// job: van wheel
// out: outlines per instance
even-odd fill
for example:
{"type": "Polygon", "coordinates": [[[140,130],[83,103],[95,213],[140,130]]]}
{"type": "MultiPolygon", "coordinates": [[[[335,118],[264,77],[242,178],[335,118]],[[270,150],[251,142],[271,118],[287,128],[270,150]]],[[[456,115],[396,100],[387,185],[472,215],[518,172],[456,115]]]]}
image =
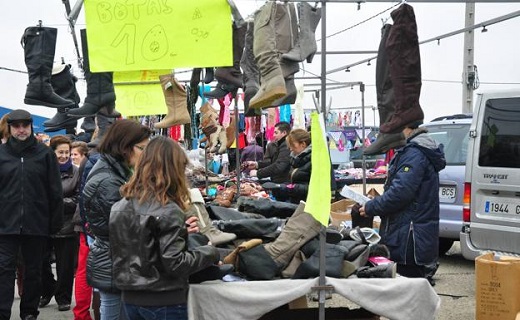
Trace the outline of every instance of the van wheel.
{"type": "Polygon", "coordinates": [[[439,238],[439,256],[442,256],[446,254],[451,248],[454,242],[454,240],[453,239],[443,238],[439,238]]]}

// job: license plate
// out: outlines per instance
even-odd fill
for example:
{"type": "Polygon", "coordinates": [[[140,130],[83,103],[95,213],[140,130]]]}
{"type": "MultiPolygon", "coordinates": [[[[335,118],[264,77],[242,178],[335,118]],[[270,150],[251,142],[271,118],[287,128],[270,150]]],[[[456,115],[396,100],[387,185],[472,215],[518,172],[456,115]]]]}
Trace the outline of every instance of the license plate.
{"type": "Polygon", "coordinates": [[[452,186],[441,186],[439,189],[439,199],[442,200],[451,200],[455,198],[456,196],[456,187],[452,186]]]}
{"type": "Polygon", "coordinates": [[[484,213],[501,214],[511,214],[520,215],[520,206],[517,202],[504,200],[498,201],[492,200],[494,201],[485,201],[484,206],[484,213]]]}

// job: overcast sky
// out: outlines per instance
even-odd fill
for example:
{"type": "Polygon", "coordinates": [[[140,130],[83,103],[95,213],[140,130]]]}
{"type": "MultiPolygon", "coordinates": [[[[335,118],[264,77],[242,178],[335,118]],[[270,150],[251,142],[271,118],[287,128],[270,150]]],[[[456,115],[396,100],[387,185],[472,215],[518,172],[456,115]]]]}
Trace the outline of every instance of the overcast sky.
{"type": "MultiPolygon", "coordinates": [[[[81,75],[76,63],[76,55],[65,17],[65,8],[61,0],[24,0],[20,1],[0,1],[0,25],[2,44],[0,52],[0,67],[26,71],[20,39],[26,27],[36,25],[40,19],[45,26],[58,28],[58,40],[55,59],[57,63],[63,56],[67,63],[72,63],[74,73],[81,75]]],[[[436,42],[420,45],[423,83],[420,102],[425,113],[425,121],[443,115],[462,112],[462,87],[463,33],[440,41],[439,46],[436,42]]],[[[520,90],[520,53],[517,34],[520,29],[520,18],[515,18],[487,27],[488,32],[482,33],[480,28],[475,30],[475,64],[478,68],[480,86],[477,91],[515,88],[520,90]]],[[[436,37],[464,27],[465,4],[427,3],[415,3],[409,0],[415,11],[420,41],[436,37]]],[[[365,23],[327,39],[327,50],[342,51],[376,50],[379,44],[382,21],[390,17],[390,10],[365,23]]],[[[378,3],[370,2],[362,4],[359,11],[356,4],[346,3],[327,4],[327,35],[350,27],[392,7],[397,3],[378,3]]],[[[0,105],[9,108],[24,108],[36,114],[51,117],[56,111],[50,108],[24,105],[23,100],[28,79],[26,74],[1,69],[0,74],[0,105]]],[[[366,86],[365,106],[376,105],[375,84],[375,60],[369,66],[365,64],[351,68],[350,72],[338,72],[326,76],[330,80],[348,82],[362,81],[366,86]]],[[[520,3],[476,4],[475,22],[478,23],[520,10],[520,3]]],[[[358,87],[329,91],[333,108],[361,106],[361,97],[358,87]]],[[[371,57],[372,55],[328,55],[327,60],[327,71],[371,57]]],[[[244,17],[251,15],[266,1],[245,0],[234,0],[244,17]]],[[[309,72],[301,72],[296,76],[309,76],[320,73],[320,56],[316,55],[312,64],[305,63],[303,67],[309,72]]],[[[78,40],[80,28],[84,28],[84,10],[82,10],[77,25],[78,40]]],[[[305,108],[313,108],[312,100],[309,93],[305,99],[305,108]]],[[[367,125],[377,115],[371,110],[367,110],[367,125]]],[[[77,88],[84,99],[85,85],[81,80],[77,88]]],[[[321,39],[320,25],[316,33],[316,38],[321,39]]],[[[307,83],[318,81],[306,80],[307,83]]]]}

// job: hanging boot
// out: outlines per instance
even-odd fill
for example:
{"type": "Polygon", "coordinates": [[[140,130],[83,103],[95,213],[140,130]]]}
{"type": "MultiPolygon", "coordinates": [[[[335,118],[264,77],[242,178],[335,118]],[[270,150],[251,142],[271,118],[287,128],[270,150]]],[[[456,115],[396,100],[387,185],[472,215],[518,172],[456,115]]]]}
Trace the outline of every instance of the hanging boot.
{"type": "Polygon", "coordinates": [[[284,97],[287,93],[283,76],[279,61],[276,42],[279,34],[285,29],[283,28],[277,29],[276,13],[280,10],[284,10],[284,6],[273,1],[269,1],[263,5],[261,9],[255,13],[254,34],[254,39],[253,50],[257,64],[261,74],[261,84],[259,90],[255,96],[250,99],[249,106],[252,108],[261,108],[271,106],[274,100],[284,97]]]}
{"type": "Polygon", "coordinates": [[[74,106],[74,101],[65,99],[55,93],[50,82],[57,37],[57,29],[45,27],[29,27],[25,29],[22,39],[22,46],[24,50],[25,63],[28,71],[29,79],[24,100],[25,104],[32,105],[41,105],[54,108],[69,108],[74,106]]]}
{"type": "Polygon", "coordinates": [[[120,112],[115,111],[115,103],[116,99],[113,82],[113,72],[100,72],[94,73],[90,71],[88,52],[88,45],[85,28],[80,31],[82,45],[83,61],[83,66],[84,74],[87,85],[87,96],[85,97],[83,106],[77,109],[69,110],[68,115],[72,117],[80,118],[84,117],[93,116],[100,112],[106,117],[112,117],[117,118],[121,116],[120,112]]]}
{"type": "Polygon", "coordinates": [[[180,84],[177,81],[173,75],[169,74],[167,75],[162,75],[159,77],[165,100],[168,111],[167,115],[159,122],[154,124],[154,128],[167,128],[176,125],[190,123],[190,117],[187,105],[187,94],[185,88],[180,84]]]}
{"type": "Polygon", "coordinates": [[[245,35],[247,28],[245,24],[237,27],[233,25],[233,67],[222,67],[216,68],[215,73],[215,79],[219,82],[225,84],[232,85],[238,88],[243,86],[243,80],[242,73],[240,67],[240,63],[244,49],[245,35]]]}
{"type": "Polygon", "coordinates": [[[289,52],[282,55],[283,59],[301,62],[305,60],[310,64],[317,50],[315,35],[316,28],[321,18],[321,8],[313,8],[309,3],[302,2],[297,5],[298,9],[300,30],[297,44],[289,52]]]}
{"type": "Polygon", "coordinates": [[[268,243],[264,245],[265,249],[281,269],[285,269],[288,264],[296,252],[307,242],[318,235],[322,225],[317,221],[308,213],[304,212],[305,208],[305,202],[301,201],[294,213],[287,221],[281,233],[274,242],[268,243]]]}
{"type": "Polygon", "coordinates": [[[258,92],[260,85],[259,83],[260,79],[260,74],[254,58],[253,48],[254,34],[254,21],[248,21],[246,26],[247,30],[245,36],[244,50],[240,64],[243,71],[244,103],[244,115],[247,117],[261,115],[261,111],[258,109],[249,108],[250,99],[258,92]]]}
{"type": "MultiPolygon", "coordinates": [[[[282,10],[277,11],[277,17],[276,21],[284,21],[282,14],[289,16],[289,22],[282,25],[279,22],[276,29],[286,30],[283,32],[277,32],[277,38],[276,43],[277,51],[281,53],[286,53],[294,47],[297,42],[297,37],[286,37],[285,34],[296,35],[298,31],[298,26],[296,16],[296,11],[293,3],[287,5],[287,12],[281,11],[282,10]]],[[[285,96],[272,102],[272,107],[276,107],[287,104],[294,104],[296,100],[297,90],[294,81],[294,75],[300,70],[298,62],[282,59],[279,61],[285,83],[286,90],[287,92],[285,96]]]]}
{"type": "Polygon", "coordinates": [[[87,133],[88,133],[92,134],[95,130],[96,128],[95,117],[91,116],[92,117],[85,117],[80,127],[82,129],[87,133]]]}
{"type": "Polygon", "coordinates": [[[88,147],[97,147],[100,142],[105,135],[105,134],[108,129],[116,120],[116,119],[111,117],[107,117],[101,114],[97,114],[95,118],[97,128],[97,132],[93,138],[88,144],[88,147]]]}
{"type": "Polygon", "coordinates": [[[190,191],[190,197],[192,205],[185,214],[188,216],[195,216],[199,218],[197,223],[201,234],[205,235],[208,238],[212,245],[216,246],[222,244],[227,243],[236,239],[238,237],[233,233],[229,233],[223,232],[218,229],[213,225],[208,213],[205,207],[204,203],[205,203],[201,193],[198,188],[191,188],[190,191]]]}
{"type": "MultiPolygon", "coordinates": [[[[75,105],[71,108],[77,108],[80,101],[80,98],[75,85],[77,79],[70,71],[70,65],[65,64],[61,64],[56,66],[52,69],[51,84],[55,93],[61,97],[75,102],[75,105]]],[[[67,116],[67,108],[58,108],[57,113],[50,119],[43,123],[45,133],[46,132],[53,132],[68,128],[75,128],[77,125],[77,119],[67,116]]]]}
{"type": "Polygon", "coordinates": [[[203,93],[204,97],[210,99],[217,99],[224,98],[228,93],[232,93],[234,97],[239,87],[232,84],[223,83],[219,81],[213,90],[206,92],[203,93]]]}
{"type": "Polygon", "coordinates": [[[211,83],[215,78],[215,75],[214,68],[212,67],[208,68],[205,68],[205,72],[204,83],[207,84],[211,83]]]}
{"type": "MultiPolygon", "coordinates": [[[[385,24],[382,29],[382,36],[379,47],[376,63],[376,88],[378,108],[380,123],[382,125],[388,121],[395,111],[395,103],[394,90],[390,74],[390,70],[385,47],[389,33],[393,25],[385,24]]],[[[405,138],[402,132],[394,133],[380,133],[377,136],[376,140],[369,146],[363,150],[363,155],[372,155],[386,153],[389,149],[398,148],[404,146],[406,142],[405,138]]]]}
{"type": "Polygon", "coordinates": [[[424,118],[424,114],[419,102],[421,87],[421,64],[416,22],[414,12],[412,7],[405,3],[391,13],[394,24],[389,32],[386,44],[386,48],[390,70],[390,75],[394,90],[395,100],[395,112],[386,123],[380,126],[381,133],[398,133],[402,131],[406,125],[412,124],[415,125],[421,124],[424,118]]]}

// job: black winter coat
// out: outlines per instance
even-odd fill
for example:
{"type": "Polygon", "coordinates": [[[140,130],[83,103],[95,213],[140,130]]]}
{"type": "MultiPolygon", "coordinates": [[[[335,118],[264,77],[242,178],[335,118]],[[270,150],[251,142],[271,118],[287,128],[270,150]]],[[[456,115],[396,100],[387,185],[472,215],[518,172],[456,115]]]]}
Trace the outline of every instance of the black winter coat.
{"type": "Polygon", "coordinates": [[[63,217],[63,228],[53,237],[72,237],[76,236],[74,229],[74,223],[73,218],[75,214],[78,210],[78,204],[80,181],[79,168],[73,165],[66,171],[61,173],[61,177],[63,192],[64,213],[63,217]]]}
{"type": "Polygon", "coordinates": [[[113,280],[112,274],[112,263],[110,257],[109,228],[109,218],[112,205],[121,199],[119,188],[127,181],[131,174],[130,169],[122,163],[115,160],[112,156],[106,155],[101,155],[89,174],[84,188],[82,193],[84,210],[91,232],[95,236],[95,240],[91,247],[87,261],[87,280],[90,285],[103,291],[114,292],[118,291],[113,280]]]}
{"type": "Polygon", "coordinates": [[[443,151],[432,138],[419,129],[416,135],[408,138],[406,146],[398,150],[395,156],[390,163],[384,194],[365,203],[365,211],[368,216],[381,216],[382,223],[380,228],[381,242],[389,248],[391,255],[391,259],[397,263],[406,264],[407,250],[413,250],[413,256],[417,265],[426,265],[436,262],[438,254],[439,218],[439,179],[438,172],[444,168],[446,164],[443,151]],[[407,245],[411,243],[411,248],[407,245]]]}
{"type": "Polygon", "coordinates": [[[17,152],[12,146],[12,136],[6,144],[0,144],[0,235],[21,235],[48,236],[57,232],[61,229],[63,221],[63,195],[58,162],[55,154],[47,145],[35,141],[21,152],[17,152]]]}
{"type": "Polygon", "coordinates": [[[287,145],[285,137],[280,140],[272,143],[276,146],[276,148],[268,146],[268,150],[274,151],[272,152],[267,152],[262,161],[258,161],[258,166],[257,177],[261,179],[270,177],[271,181],[278,183],[286,183],[290,181],[289,175],[290,167],[290,151],[287,145]]]}

